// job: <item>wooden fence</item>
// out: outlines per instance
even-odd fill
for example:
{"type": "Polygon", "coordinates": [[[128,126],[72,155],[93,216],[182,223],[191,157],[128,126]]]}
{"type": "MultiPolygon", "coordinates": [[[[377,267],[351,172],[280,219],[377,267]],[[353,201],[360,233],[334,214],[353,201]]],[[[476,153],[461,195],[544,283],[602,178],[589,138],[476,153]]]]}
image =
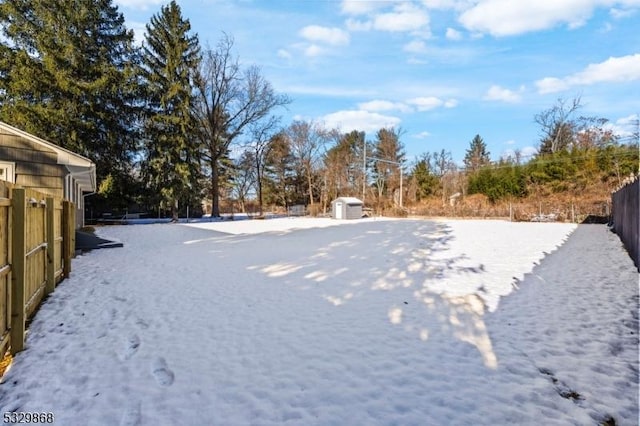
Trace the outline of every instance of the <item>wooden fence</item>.
{"type": "Polygon", "coordinates": [[[640,270],[640,179],[637,177],[633,179],[629,179],[628,183],[612,193],[612,212],[613,230],[620,238],[639,271],[640,270]]]}
{"type": "Polygon", "coordinates": [[[0,181],[0,358],[10,347],[12,354],[21,351],[24,347],[26,321],[33,316],[45,296],[54,291],[57,284],[70,274],[71,268],[71,260],[75,251],[75,210],[72,203],[40,193],[34,190],[22,188],[0,181]]]}

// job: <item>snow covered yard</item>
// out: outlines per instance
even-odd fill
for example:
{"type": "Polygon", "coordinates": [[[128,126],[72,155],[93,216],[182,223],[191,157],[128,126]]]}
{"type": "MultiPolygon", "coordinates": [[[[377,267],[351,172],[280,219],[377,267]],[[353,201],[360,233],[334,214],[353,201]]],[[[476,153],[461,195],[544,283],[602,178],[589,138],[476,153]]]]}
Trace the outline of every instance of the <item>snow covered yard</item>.
{"type": "Polygon", "coordinates": [[[616,237],[603,226],[472,221],[368,220],[346,222],[302,219],[276,219],[188,225],[121,226],[100,229],[100,236],[122,240],[125,248],[95,251],[74,260],[72,274],[46,302],[31,325],[26,351],[20,353],[0,386],[0,411],[51,411],[60,425],[339,425],[598,424],[614,418],[617,425],[638,424],[638,273],[616,237]]]}

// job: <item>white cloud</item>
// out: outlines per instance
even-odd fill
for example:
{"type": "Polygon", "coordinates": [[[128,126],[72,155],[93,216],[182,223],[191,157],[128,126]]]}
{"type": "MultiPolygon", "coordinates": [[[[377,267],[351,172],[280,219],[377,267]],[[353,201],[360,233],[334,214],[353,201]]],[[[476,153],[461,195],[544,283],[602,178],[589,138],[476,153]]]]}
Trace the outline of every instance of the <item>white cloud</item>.
{"type": "Polygon", "coordinates": [[[604,62],[593,64],[589,64],[584,70],[564,78],[547,77],[536,82],[539,93],[543,94],[548,93],[552,93],[566,90],[573,86],[590,85],[605,82],[627,82],[640,80],[640,54],[636,54],[620,57],[610,57],[604,62]]]}
{"type": "Polygon", "coordinates": [[[373,27],[378,30],[382,31],[395,32],[418,31],[423,29],[429,25],[429,16],[426,11],[415,6],[411,3],[402,3],[395,7],[393,12],[383,13],[376,15],[373,20],[373,27]]]}
{"type": "Polygon", "coordinates": [[[440,107],[444,105],[444,101],[436,97],[430,96],[432,97],[420,97],[411,99],[406,102],[412,105],[415,105],[419,111],[426,111],[434,109],[440,107]]]}
{"type": "Polygon", "coordinates": [[[638,121],[640,118],[638,114],[633,114],[626,117],[619,118],[614,122],[609,122],[604,125],[604,128],[611,131],[616,135],[621,138],[632,138],[638,130],[638,121]]]}
{"type": "Polygon", "coordinates": [[[115,0],[115,4],[119,6],[119,7],[132,9],[147,10],[151,6],[161,5],[161,4],[165,3],[165,0],[115,0]]]}
{"type": "Polygon", "coordinates": [[[364,31],[368,31],[372,29],[373,25],[371,21],[362,21],[351,18],[350,18],[345,21],[345,24],[348,30],[353,32],[364,31]]]}
{"type": "Polygon", "coordinates": [[[422,65],[427,64],[430,62],[428,61],[423,59],[419,59],[414,57],[412,57],[407,60],[407,62],[408,64],[413,65],[422,65]]]}
{"type": "Polygon", "coordinates": [[[394,102],[382,100],[374,100],[369,102],[359,103],[358,108],[362,110],[373,112],[378,111],[391,111],[395,110],[406,113],[411,112],[412,108],[405,104],[400,102],[394,102]]]}
{"type": "Polygon", "coordinates": [[[500,157],[502,160],[506,160],[515,159],[515,150],[510,148],[506,148],[508,149],[503,150],[500,156],[500,157]]]}
{"type": "Polygon", "coordinates": [[[636,126],[638,125],[638,121],[640,117],[638,114],[632,114],[626,117],[619,118],[616,122],[617,125],[626,126],[636,126]]]}
{"type": "Polygon", "coordinates": [[[500,159],[505,160],[515,161],[519,158],[521,163],[529,161],[533,157],[538,153],[537,148],[531,146],[527,146],[521,149],[519,148],[514,148],[515,142],[514,140],[510,140],[504,144],[511,146],[504,149],[500,155],[500,159]]]}
{"type": "Polygon", "coordinates": [[[407,104],[412,105],[416,107],[418,111],[429,111],[440,107],[449,108],[455,108],[458,104],[458,100],[451,98],[452,99],[443,100],[437,97],[433,96],[423,97],[413,98],[406,101],[407,104]]]}
{"type": "Polygon", "coordinates": [[[422,0],[422,2],[426,7],[430,9],[445,10],[449,9],[458,10],[466,9],[476,1],[472,0],[422,0]]]}
{"type": "Polygon", "coordinates": [[[427,49],[427,47],[424,41],[420,40],[415,40],[410,42],[403,46],[403,50],[407,52],[414,53],[426,53],[427,49]]]}
{"type": "Polygon", "coordinates": [[[561,79],[548,77],[542,79],[535,82],[535,86],[536,85],[540,94],[554,93],[566,90],[569,88],[569,85],[561,79]]]}
{"type": "Polygon", "coordinates": [[[519,93],[501,87],[497,85],[494,85],[489,88],[484,98],[485,100],[496,101],[501,101],[511,103],[516,103],[520,101],[521,97],[519,93]]]}
{"type": "Polygon", "coordinates": [[[277,52],[277,56],[284,59],[291,59],[292,57],[291,53],[284,49],[279,49],[277,52]]]}
{"type": "Polygon", "coordinates": [[[427,138],[432,135],[427,131],[424,131],[414,135],[415,138],[419,139],[423,139],[427,138]]]}
{"type": "Polygon", "coordinates": [[[640,53],[621,57],[611,57],[601,63],[588,65],[585,70],[567,78],[568,82],[573,85],[588,85],[600,82],[619,82],[632,81],[640,79],[640,53]]]}
{"type": "Polygon", "coordinates": [[[126,24],[127,28],[133,30],[134,34],[134,43],[139,46],[141,45],[145,38],[146,28],[146,24],[141,22],[133,21],[127,21],[126,24]]]}
{"type": "Polygon", "coordinates": [[[341,6],[341,12],[344,14],[358,15],[367,14],[384,7],[388,5],[388,2],[371,0],[343,0],[341,6]]]}
{"type": "Polygon", "coordinates": [[[307,40],[314,42],[320,42],[332,45],[345,45],[349,43],[350,38],[348,32],[338,28],[332,28],[315,25],[311,25],[306,27],[305,27],[300,31],[300,35],[307,40]]]}
{"type": "Polygon", "coordinates": [[[521,153],[522,157],[527,158],[533,157],[534,156],[538,153],[538,149],[535,147],[531,146],[527,146],[521,149],[521,153]]]}
{"type": "Polygon", "coordinates": [[[613,26],[610,22],[606,22],[599,30],[599,32],[604,33],[610,32],[613,28],[613,26]]]}
{"type": "Polygon", "coordinates": [[[630,9],[625,9],[611,8],[609,12],[611,16],[615,19],[622,19],[633,16],[636,12],[636,10],[630,9]]]}
{"type": "Polygon", "coordinates": [[[326,53],[326,49],[314,44],[311,44],[304,49],[304,55],[308,57],[315,57],[320,56],[326,53]]]}
{"type": "Polygon", "coordinates": [[[462,33],[452,28],[447,28],[446,33],[446,37],[447,39],[457,41],[462,39],[462,33]]]}
{"type": "Polygon", "coordinates": [[[584,24],[592,15],[596,6],[615,3],[611,0],[567,0],[563,1],[553,0],[520,1],[504,0],[479,0],[477,4],[462,13],[459,18],[460,23],[468,30],[491,34],[495,36],[506,36],[547,29],[560,24],[566,24],[571,28],[575,28],[584,24]]]}
{"type": "Polygon", "coordinates": [[[458,105],[458,101],[455,99],[449,99],[444,102],[444,107],[447,108],[453,108],[457,106],[458,105]]]}
{"type": "Polygon", "coordinates": [[[401,121],[399,117],[387,116],[373,112],[357,110],[343,110],[323,116],[322,120],[327,128],[334,128],[346,131],[357,130],[367,132],[376,132],[382,128],[397,127],[401,121]]]}

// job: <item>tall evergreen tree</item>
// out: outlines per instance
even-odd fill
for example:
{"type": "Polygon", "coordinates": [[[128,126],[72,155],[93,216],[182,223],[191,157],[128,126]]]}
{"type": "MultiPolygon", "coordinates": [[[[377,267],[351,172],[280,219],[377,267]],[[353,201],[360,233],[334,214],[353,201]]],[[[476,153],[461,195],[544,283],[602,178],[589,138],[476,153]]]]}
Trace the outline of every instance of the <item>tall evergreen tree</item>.
{"type": "Polygon", "coordinates": [[[192,112],[193,108],[192,81],[200,60],[200,51],[197,36],[190,34],[190,23],[182,17],[180,8],[174,0],[162,7],[160,12],[152,17],[146,28],[146,35],[142,50],[141,73],[146,100],[144,131],[145,151],[143,174],[149,192],[155,196],[155,201],[170,209],[174,220],[178,218],[179,203],[191,201],[192,195],[198,193],[199,164],[198,145],[195,135],[195,122],[192,112]]]}
{"type": "Polygon", "coordinates": [[[400,131],[393,128],[383,129],[377,131],[374,147],[373,157],[375,157],[373,171],[376,181],[379,200],[385,195],[390,196],[395,196],[396,192],[400,190],[400,180],[401,176],[400,169],[405,160],[405,156],[403,144],[400,140],[400,131]]]}
{"type": "Polygon", "coordinates": [[[490,154],[487,150],[486,144],[481,137],[477,134],[470,143],[470,147],[466,151],[464,159],[464,163],[467,170],[473,172],[490,163],[490,154]]]}
{"type": "Polygon", "coordinates": [[[290,141],[284,132],[279,132],[270,139],[269,146],[265,159],[265,166],[264,198],[265,202],[287,207],[291,204],[293,198],[303,197],[303,194],[296,195],[292,189],[295,178],[295,172],[294,168],[295,160],[290,141]]]}
{"type": "Polygon", "coordinates": [[[434,172],[430,153],[424,153],[421,157],[415,164],[411,172],[411,176],[416,186],[416,199],[419,200],[435,193],[438,186],[438,179],[434,172]]]}
{"type": "MultiPolygon", "coordinates": [[[[0,119],[31,133],[88,157],[96,163],[99,181],[111,174],[111,182],[116,182],[118,187],[127,188],[124,182],[130,179],[132,159],[135,148],[136,136],[138,88],[134,72],[135,51],[133,47],[133,32],[125,29],[123,17],[111,0],[5,0],[0,3],[0,24],[4,36],[0,50],[0,119]]],[[[115,190],[114,195],[122,200],[122,194],[115,190]]]]}

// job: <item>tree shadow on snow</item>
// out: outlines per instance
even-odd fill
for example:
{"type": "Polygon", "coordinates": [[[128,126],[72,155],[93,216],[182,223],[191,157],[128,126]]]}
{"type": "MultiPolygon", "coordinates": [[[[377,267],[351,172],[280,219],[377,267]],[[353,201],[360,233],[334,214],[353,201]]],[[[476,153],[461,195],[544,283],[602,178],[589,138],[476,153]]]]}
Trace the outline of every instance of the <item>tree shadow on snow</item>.
{"type": "Polygon", "coordinates": [[[485,274],[485,265],[475,264],[463,253],[450,252],[450,243],[455,237],[451,228],[441,222],[409,220],[364,223],[338,227],[329,231],[321,229],[310,229],[290,234],[276,243],[267,237],[266,246],[277,244],[278,253],[265,253],[264,261],[248,266],[249,270],[258,272],[294,290],[311,291],[333,306],[348,309],[351,304],[354,309],[377,309],[372,315],[385,320],[388,326],[413,335],[426,342],[432,339],[455,339],[475,346],[487,368],[497,368],[497,361],[483,318],[487,310],[488,290],[482,284],[471,288],[468,283],[470,275],[485,274]]]}

